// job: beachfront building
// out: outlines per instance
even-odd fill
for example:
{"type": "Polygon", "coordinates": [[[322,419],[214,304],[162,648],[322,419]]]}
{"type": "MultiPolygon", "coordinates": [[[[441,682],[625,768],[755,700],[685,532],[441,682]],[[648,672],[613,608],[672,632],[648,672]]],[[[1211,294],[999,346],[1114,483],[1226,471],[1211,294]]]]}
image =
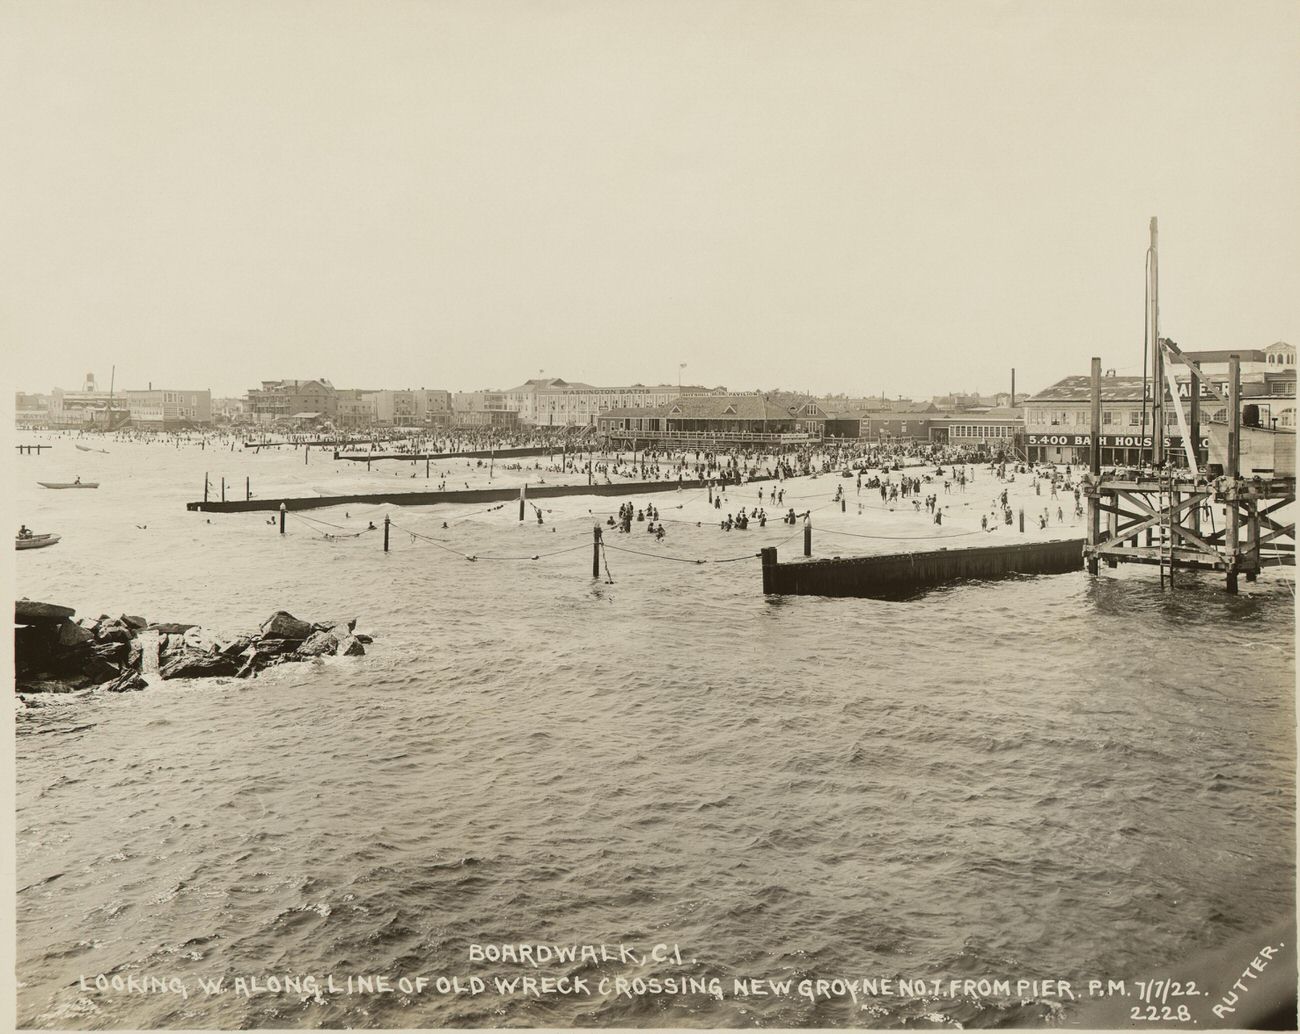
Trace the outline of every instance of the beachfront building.
{"type": "Polygon", "coordinates": [[[620,407],[597,414],[596,423],[598,434],[610,441],[650,440],[704,445],[743,444],[795,444],[817,440],[821,435],[826,416],[816,401],[803,396],[795,398],[792,405],[782,405],[763,393],[682,395],[663,407],[620,407]]]}
{"type": "Polygon", "coordinates": [[[61,388],[52,389],[49,401],[49,427],[64,429],[107,430],[123,426],[129,419],[128,405],[121,392],[113,393],[111,384],[108,392],[99,390],[93,373],[87,373],[81,391],[67,391],[61,388]]]}
{"type": "Polygon", "coordinates": [[[50,427],[50,396],[42,394],[15,392],[15,425],[20,428],[41,429],[50,427]]]}
{"type": "Polygon", "coordinates": [[[136,429],[170,431],[191,427],[208,426],[213,423],[211,391],[207,389],[197,390],[153,389],[151,385],[145,390],[128,389],[123,392],[129,410],[131,427],[136,429]]]}
{"type": "Polygon", "coordinates": [[[517,413],[522,424],[550,426],[596,426],[600,414],[619,408],[652,408],[666,406],[680,396],[692,396],[725,389],[708,389],[701,386],[651,385],[637,384],[619,387],[601,387],[555,378],[538,378],[529,380],[504,393],[507,408],[517,413]]]}
{"type": "MultiPolygon", "coordinates": [[[[1270,349],[1188,352],[1220,394],[1227,395],[1228,356],[1235,353],[1241,357],[1241,420],[1243,427],[1270,433],[1295,434],[1296,369],[1293,362],[1285,362],[1290,346],[1280,342],[1270,349]]],[[[1091,411],[1090,376],[1071,376],[1030,397],[1023,406],[1029,460],[1069,464],[1089,462],[1091,411]]],[[[1102,418],[1101,452],[1103,465],[1138,464],[1142,449],[1150,450],[1153,438],[1151,399],[1144,396],[1143,377],[1109,375],[1101,378],[1102,418]]],[[[1200,446],[1202,453],[1209,449],[1218,425],[1227,426],[1226,406],[1202,387],[1200,399],[1203,426],[1200,446]]],[[[1182,455],[1180,428],[1174,406],[1166,404],[1164,442],[1176,459],[1182,455]]],[[[1185,411],[1192,389],[1191,374],[1180,364],[1173,364],[1174,380],[1185,411]]],[[[1283,442],[1294,448],[1293,436],[1283,442]]],[[[1243,456],[1248,447],[1243,436],[1243,456]]]]}
{"type": "Polygon", "coordinates": [[[937,407],[932,404],[922,404],[911,410],[883,410],[864,413],[860,420],[861,431],[859,436],[873,442],[905,444],[910,443],[924,443],[929,441],[932,422],[935,418],[942,415],[937,407]]]}
{"type": "Polygon", "coordinates": [[[334,422],[336,427],[354,429],[370,427],[376,423],[376,411],[373,399],[374,391],[370,389],[336,389],[336,414],[334,422]]]}
{"type": "Polygon", "coordinates": [[[453,426],[468,428],[485,428],[516,429],[519,425],[519,413],[509,408],[505,392],[484,389],[470,392],[456,392],[451,395],[452,419],[453,426]]]}
{"type": "Polygon", "coordinates": [[[244,419],[246,411],[246,405],[245,400],[238,398],[215,398],[211,403],[213,417],[215,422],[238,423],[244,419]]]}
{"type": "Polygon", "coordinates": [[[444,389],[422,389],[384,390],[368,392],[361,397],[373,407],[373,422],[388,426],[449,426],[452,421],[452,394],[444,389]]]}
{"type": "Polygon", "coordinates": [[[1024,456],[1024,416],[1021,410],[1008,407],[998,407],[987,409],[972,409],[965,412],[933,416],[929,420],[929,437],[933,443],[978,450],[994,455],[1024,456]]]}
{"type": "Polygon", "coordinates": [[[247,397],[248,414],[253,421],[260,424],[269,424],[281,421],[300,423],[315,420],[335,420],[337,413],[337,391],[328,380],[321,378],[310,380],[293,380],[261,381],[261,388],[249,389],[247,397]]]}

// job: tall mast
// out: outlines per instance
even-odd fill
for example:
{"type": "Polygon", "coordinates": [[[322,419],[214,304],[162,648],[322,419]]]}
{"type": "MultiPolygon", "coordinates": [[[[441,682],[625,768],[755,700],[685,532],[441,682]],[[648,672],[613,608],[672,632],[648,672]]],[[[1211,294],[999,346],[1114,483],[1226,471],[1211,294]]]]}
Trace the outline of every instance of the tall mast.
{"type": "Polygon", "coordinates": [[[1156,216],[1150,219],[1150,307],[1152,362],[1153,463],[1157,468],[1165,462],[1164,447],[1165,424],[1164,419],[1164,361],[1160,343],[1158,251],[1158,224],[1156,216]]]}

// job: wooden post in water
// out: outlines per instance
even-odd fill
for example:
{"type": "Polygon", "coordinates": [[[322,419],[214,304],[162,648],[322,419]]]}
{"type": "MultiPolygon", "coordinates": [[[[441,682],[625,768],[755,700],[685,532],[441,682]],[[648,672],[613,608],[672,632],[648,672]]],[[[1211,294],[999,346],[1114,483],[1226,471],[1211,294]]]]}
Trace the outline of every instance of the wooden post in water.
{"type": "Polygon", "coordinates": [[[1087,565],[1089,573],[1095,575],[1098,571],[1098,561],[1092,550],[1098,545],[1100,534],[1100,508],[1101,498],[1098,492],[1098,483],[1100,476],[1100,445],[1099,438],[1101,418],[1101,395],[1100,391],[1101,369],[1101,357],[1093,357],[1091,361],[1091,427],[1090,450],[1090,471],[1093,480],[1092,491],[1089,496],[1087,542],[1089,549],[1087,565]]]}
{"type": "Polygon", "coordinates": [[[592,578],[599,578],[600,574],[600,550],[602,537],[602,533],[599,524],[593,526],[592,578]]]}
{"type": "Polygon", "coordinates": [[[209,477],[206,471],[205,473],[204,492],[204,503],[208,503],[209,491],[209,477]]]}
{"type": "Polygon", "coordinates": [[[248,476],[246,476],[246,501],[251,499],[251,478],[248,476]]]}
{"type": "Polygon", "coordinates": [[[286,505],[283,501],[280,505],[279,514],[279,534],[285,535],[286,515],[287,509],[286,505]]]}
{"type": "Polygon", "coordinates": [[[390,516],[386,514],[384,519],[383,538],[383,550],[385,553],[389,552],[390,520],[390,516]]]}
{"type": "MultiPolygon", "coordinates": [[[[1114,509],[1107,512],[1107,540],[1112,541],[1116,538],[1118,525],[1118,516],[1114,509]]],[[[1113,556],[1108,556],[1107,561],[1107,566],[1112,569],[1117,568],[1118,560],[1113,556]]]]}
{"type": "Polygon", "coordinates": [[[804,557],[811,557],[812,547],[812,528],[810,512],[805,518],[803,546],[804,557]]]}
{"type": "Polygon", "coordinates": [[[1023,507],[1020,507],[1018,512],[1019,530],[1023,535],[1025,529],[1024,520],[1024,511],[1023,507]]]}
{"type": "Polygon", "coordinates": [[[519,521],[523,522],[525,517],[526,495],[526,483],[520,486],[519,505],[519,521]]]}
{"type": "Polygon", "coordinates": [[[760,552],[762,572],[762,591],[766,594],[775,593],[775,577],[777,561],[777,547],[763,547],[760,552]]]}
{"type": "Polygon", "coordinates": [[[1259,527],[1258,504],[1256,500],[1250,500],[1246,503],[1247,515],[1247,533],[1246,552],[1253,568],[1246,573],[1247,582],[1255,582],[1257,578],[1257,569],[1259,565],[1259,527]]]}
{"type": "Polygon", "coordinates": [[[1240,403],[1240,360],[1238,355],[1229,355],[1229,424],[1228,459],[1229,497],[1226,515],[1225,544],[1227,551],[1227,592],[1235,594],[1238,590],[1238,575],[1237,571],[1240,515],[1238,496],[1240,490],[1239,467],[1241,422],[1240,403]]]}
{"type": "Polygon", "coordinates": [[[224,503],[226,500],[226,481],[223,475],[221,478],[221,501],[224,503]]]}

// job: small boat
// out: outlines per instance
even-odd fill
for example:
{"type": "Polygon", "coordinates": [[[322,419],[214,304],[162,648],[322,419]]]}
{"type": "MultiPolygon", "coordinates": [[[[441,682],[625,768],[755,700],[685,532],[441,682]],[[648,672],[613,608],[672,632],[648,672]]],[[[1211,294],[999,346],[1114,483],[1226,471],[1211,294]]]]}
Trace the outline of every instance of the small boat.
{"type": "Polygon", "coordinates": [[[100,486],[98,482],[49,483],[37,481],[38,485],[50,489],[96,489],[100,486]]]}
{"type": "Polygon", "coordinates": [[[88,446],[77,444],[76,443],[75,448],[81,451],[88,452],[93,452],[103,454],[108,454],[108,450],[102,449],[94,449],[88,446]]]}
{"type": "Polygon", "coordinates": [[[16,536],[16,550],[39,548],[52,545],[60,541],[61,536],[54,534],[34,534],[26,537],[16,536]]]}

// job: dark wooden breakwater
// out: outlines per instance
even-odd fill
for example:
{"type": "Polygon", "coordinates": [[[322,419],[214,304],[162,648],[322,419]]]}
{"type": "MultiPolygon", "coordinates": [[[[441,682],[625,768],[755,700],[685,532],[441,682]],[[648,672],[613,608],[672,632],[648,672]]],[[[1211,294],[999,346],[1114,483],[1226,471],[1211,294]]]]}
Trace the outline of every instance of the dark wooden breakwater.
{"type": "Polygon", "coordinates": [[[885,598],[904,596],[916,590],[962,579],[993,579],[1013,574],[1055,574],[1083,569],[1083,538],[1065,540],[845,558],[778,562],[776,547],[761,550],[763,593],[771,594],[885,598]]]}
{"type": "MultiPolygon", "coordinates": [[[[408,452],[392,451],[358,452],[335,450],[333,459],[362,462],[388,460],[425,460],[478,459],[530,457],[562,453],[564,449],[548,447],[519,447],[490,450],[479,450],[459,452],[408,452]]],[[[570,455],[577,455],[573,450],[569,450],[570,455]]]]}
{"type": "MultiPolygon", "coordinates": [[[[449,503],[501,502],[520,498],[520,486],[499,488],[441,491],[368,493],[332,496],[296,497],[273,497],[225,501],[219,500],[187,502],[186,510],[216,513],[235,513],[259,511],[304,510],[344,505],[385,504],[405,506],[421,506],[449,503]]],[[[657,493],[697,491],[708,487],[697,480],[686,482],[615,482],[611,484],[581,485],[527,484],[526,499],[555,498],[569,496],[624,496],[657,493]]],[[[771,480],[759,477],[750,479],[746,484],[771,480]]]]}

